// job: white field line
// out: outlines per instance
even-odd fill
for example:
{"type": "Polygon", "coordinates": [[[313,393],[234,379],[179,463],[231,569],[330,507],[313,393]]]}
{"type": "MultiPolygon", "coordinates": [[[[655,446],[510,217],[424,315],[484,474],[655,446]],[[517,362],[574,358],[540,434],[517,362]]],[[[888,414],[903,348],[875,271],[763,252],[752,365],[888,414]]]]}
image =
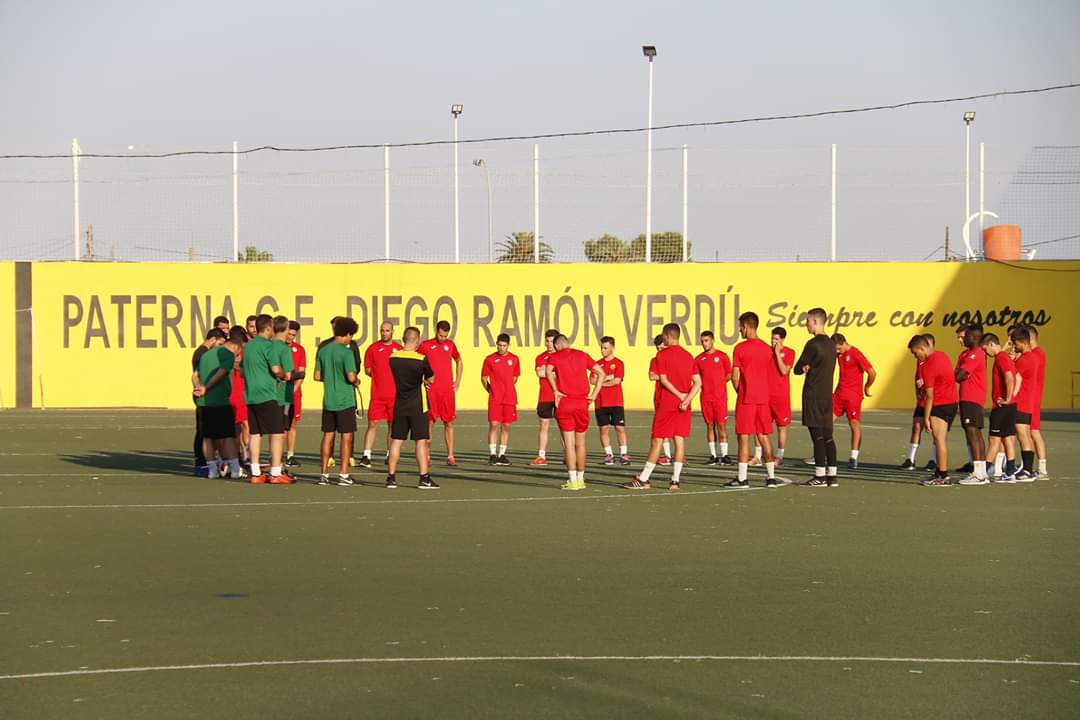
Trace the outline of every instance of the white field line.
{"type": "Polygon", "coordinates": [[[653,498],[671,498],[718,494],[741,494],[751,491],[765,491],[764,486],[755,486],[745,490],[717,489],[671,493],[662,489],[649,492],[627,490],[622,493],[599,495],[562,494],[558,495],[499,498],[450,498],[383,500],[340,500],[240,502],[226,503],[93,504],[47,505],[0,505],[0,511],[21,510],[132,509],[187,509],[210,508],[323,506],[350,505],[397,505],[428,504],[496,503],[559,501],[583,501],[620,500],[638,497],[653,498]]]}
{"type": "Polygon", "coordinates": [[[764,662],[781,663],[869,663],[1065,667],[1080,667],[1080,661],[980,658],[936,658],[849,656],[780,656],[746,655],[549,655],[545,656],[477,656],[350,658],[294,660],[277,660],[89,669],[0,675],[0,680],[10,680],[134,673],[231,669],[260,667],[316,665],[394,664],[509,663],[576,662],[764,662]]]}

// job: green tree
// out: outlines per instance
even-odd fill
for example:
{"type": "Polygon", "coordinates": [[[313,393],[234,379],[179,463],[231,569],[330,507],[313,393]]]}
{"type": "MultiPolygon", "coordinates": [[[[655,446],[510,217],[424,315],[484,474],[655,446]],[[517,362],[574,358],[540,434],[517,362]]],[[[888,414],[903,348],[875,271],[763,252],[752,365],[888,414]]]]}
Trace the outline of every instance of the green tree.
{"type": "MultiPolygon", "coordinates": [[[[673,263],[682,262],[682,251],[683,237],[681,232],[673,231],[652,234],[652,261],[662,263],[673,263]]],[[[644,262],[646,245],[645,234],[640,234],[630,244],[630,251],[627,261],[644,262]]],[[[691,259],[690,251],[692,246],[688,243],[687,250],[687,261],[691,259]]]]}
{"type": "Polygon", "coordinates": [[[255,245],[248,245],[238,255],[237,260],[244,263],[263,262],[271,262],[273,258],[271,251],[259,250],[255,245]]]}
{"type": "MultiPolygon", "coordinates": [[[[497,263],[532,263],[535,259],[534,233],[524,231],[517,231],[508,236],[496,246],[500,254],[496,258],[497,263]]],[[[552,263],[554,252],[551,246],[541,240],[539,248],[539,262],[544,263],[552,263]]]]}
{"type": "Polygon", "coordinates": [[[630,250],[628,244],[616,236],[605,232],[600,238],[593,240],[586,240],[584,244],[584,251],[587,258],[590,262],[604,262],[608,263],[623,262],[629,260],[630,250]]]}

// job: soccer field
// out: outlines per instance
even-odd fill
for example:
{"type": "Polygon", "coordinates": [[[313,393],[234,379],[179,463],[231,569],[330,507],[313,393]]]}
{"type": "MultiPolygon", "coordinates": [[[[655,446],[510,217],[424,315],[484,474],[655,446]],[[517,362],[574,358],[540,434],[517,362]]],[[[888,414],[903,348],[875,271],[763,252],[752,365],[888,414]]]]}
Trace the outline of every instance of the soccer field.
{"type": "MultiPolygon", "coordinates": [[[[535,421],[528,412],[514,429],[509,468],[488,468],[483,414],[464,412],[459,421],[459,468],[433,467],[440,492],[418,492],[412,462],[399,469],[400,490],[383,490],[383,468],[357,472],[358,487],[315,486],[318,414],[310,411],[301,426],[299,485],[259,486],[190,477],[191,411],[7,411],[0,414],[3,466],[0,479],[0,718],[373,717],[504,718],[719,717],[1077,717],[1080,708],[1080,415],[1044,420],[1052,479],[1028,485],[934,488],[917,486],[925,474],[896,471],[907,441],[910,413],[868,411],[861,469],[842,472],[839,489],[763,488],[764,472],[752,471],[753,490],[723,490],[734,468],[705,468],[700,424],[678,495],[663,490],[671,471],[658,467],[652,492],[637,494],[617,488],[640,468],[648,430],[646,413],[630,413],[632,468],[602,468],[594,429],[586,493],[562,493],[563,466],[525,467],[535,448],[535,421]]],[[[795,425],[781,476],[797,482],[809,478],[807,433],[795,425]]],[[[967,460],[958,426],[951,434],[953,466],[967,460]]],[[[836,435],[845,460],[849,435],[842,423],[836,435]]],[[[442,460],[441,431],[433,451],[442,460]]]]}

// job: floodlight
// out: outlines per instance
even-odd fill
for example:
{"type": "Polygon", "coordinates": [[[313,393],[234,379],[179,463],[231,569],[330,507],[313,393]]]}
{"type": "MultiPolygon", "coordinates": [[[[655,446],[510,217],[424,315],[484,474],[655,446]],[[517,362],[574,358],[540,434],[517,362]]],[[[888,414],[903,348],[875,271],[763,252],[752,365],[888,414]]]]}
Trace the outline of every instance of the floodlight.
{"type": "Polygon", "coordinates": [[[459,104],[453,104],[451,108],[451,113],[455,118],[463,112],[463,105],[459,104]]]}
{"type": "Polygon", "coordinates": [[[643,45],[642,48],[644,56],[648,58],[651,63],[653,59],[657,55],[657,51],[655,46],[649,45],[643,45]]]}
{"type": "Polygon", "coordinates": [[[976,115],[975,111],[968,111],[963,114],[963,119],[966,124],[972,123],[975,119],[975,115],[976,115]]]}

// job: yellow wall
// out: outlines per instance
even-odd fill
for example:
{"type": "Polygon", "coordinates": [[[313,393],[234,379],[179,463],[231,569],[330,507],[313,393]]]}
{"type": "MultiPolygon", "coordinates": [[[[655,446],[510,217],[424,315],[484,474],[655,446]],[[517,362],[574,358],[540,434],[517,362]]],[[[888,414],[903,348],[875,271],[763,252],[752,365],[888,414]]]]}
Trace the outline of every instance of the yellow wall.
{"type": "Polygon", "coordinates": [[[11,262],[0,262],[0,318],[4,319],[0,324],[0,409],[14,408],[15,403],[15,308],[15,264],[11,262]]]}
{"type": "MultiPolygon", "coordinates": [[[[649,407],[652,390],[646,375],[652,339],[664,322],[682,316],[692,337],[711,328],[726,351],[736,342],[736,314],[753,309],[767,326],[783,325],[789,329],[789,344],[799,350],[807,338],[799,314],[818,304],[839,315],[832,323],[878,367],[880,381],[868,407],[911,407],[913,361],[905,346],[915,332],[932,332],[951,357],[958,351],[948,313],[979,310],[988,331],[1002,332],[1013,320],[1009,313],[999,322],[985,315],[1008,309],[1031,313],[1021,319],[1042,323],[1041,341],[1049,356],[1045,407],[1071,406],[1071,371],[1080,367],[1080,324],[1076,313],[1079,275],[1080,263],[1024,263],[1025,270],[987,263],[845,263],[491,266],[473,265],[239,265],[43,263],[34,265],[33,290],[39,360],[46,404],[51,407],[136,406],[189,408],[189,358],[207,323],[223,312],[239,320],[256,311],[280,312],[305,324],[301,337],[313,366],[316,339],[327,336],[330,318],[348,311],[362,326],[357,341],[368,344],[384,316],[396,319],[398,337],[405,323],[417,324],[426,336],[437,319],[450,320],[465,363],[465,379],[457,402],[462,409],[487,406],[477,374],[499,331],[518,332],[511,344],[528,368],[540,348],[545,327],[556,326],[573,337],[576,346],[598,353],[600,334],[612,334],[627,366],[626,398],[628,407],[649,407]]],[[[520,405],[533,405],[538,381],[526,374],[519,383],[520,405]]],[[[310,379],[305,385],[305,406],[314,409],[322,402],[319,386],[310,379]]],[[[792,383],[797,408],[800,379],[792,383]]],[[[10,265],[3,265],[4,278],[10,277],[10,265]]]]}

